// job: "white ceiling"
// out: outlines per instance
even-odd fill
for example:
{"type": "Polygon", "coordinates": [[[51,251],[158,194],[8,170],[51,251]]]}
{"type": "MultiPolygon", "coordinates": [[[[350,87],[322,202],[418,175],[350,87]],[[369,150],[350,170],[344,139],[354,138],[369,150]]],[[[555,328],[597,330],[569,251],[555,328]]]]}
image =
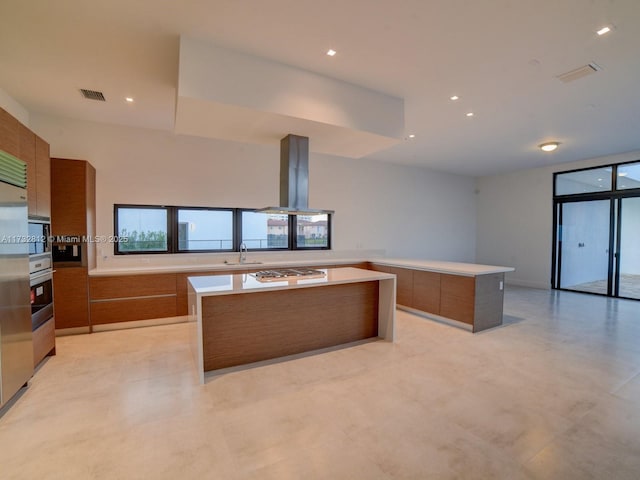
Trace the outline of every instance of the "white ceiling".
{"type": "Polygon", "coordinates": [[[86,0],[1,0],[0,5],[0,87],[30,111],[94,121],[168,130],[174,130],[178,61],[179,35],[185,35],[343,80],[405,99],[405,131],[417,137],[364,158],[418,165],[461,174],[480,175],[523,169],[640,149],[640,0],[231,0],[114,0],[93,3],[86,0]],[[592,62],[599,64],[603,71],[565,85],[555,76],[592,62]],[[78,92],[79,87],[104,91],[107,103],[85,100],[78,92]],[[561,147],[553,154],[544,154],[535,146],[549,140],[561,141],[561,147]],[[613,32],[599,38],[594,31],[604,25],[615,25],[613,32]],[[324,55],[329,47],[339,52],[334,58],[324,55]],[[125,95],[136,98],[132,105],[124,101],[125,95]],[[461,97],[456,103],[448,99],[454,93],[461,97]]]}

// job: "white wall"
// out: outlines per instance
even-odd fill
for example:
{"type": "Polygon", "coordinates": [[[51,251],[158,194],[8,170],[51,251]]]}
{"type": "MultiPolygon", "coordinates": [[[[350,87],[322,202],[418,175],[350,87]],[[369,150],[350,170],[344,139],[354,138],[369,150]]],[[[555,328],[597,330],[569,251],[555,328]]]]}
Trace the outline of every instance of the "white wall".
{"type": "Polygon", "coordinates": [[[0,87],[0,107],[5,110],[17,119],[24,125],[28,127],[30,126],[29,112],[18,102],[12,97],[4,90],[0,87]]]}
{"type": "MultiPolygon", "coordinates": [[[[32,129],[51,144],[51,157],[89,160],[97,171],[97,235],[113,235],[113,203],[241,207],[255,208],[278,204],[279,200],[279,151],[277,146],[254,145],[176,135],[169,132],[78,121],[31,113],[32,129]]],[[[420,168],[312,154],[310,158],[310,207],[334,209],[333,249],[338,252],[384,251],[388,256],[474,261],[475,249],[476,214],[473,178],[436,172],[420,168]]],[[[113,248],[100,246],[98,265],[123,261],[123,257],[112,259],[113,248]]],[[[150,262],[165,261],[156,256],[150,256],[150,262]]]]}
{"type": "Polygon", "coordinates": [[[540,288],[550,288],[553,221],[552,202],[554,172],[636,160],[640,158],[640,151],[625,154],[602,157],[559,165],[493,176],[477,178],[477,235],[476,262],[481,263],[510,266],[515,267],[516,271],[506,275],[509,283],[540,288]]]}

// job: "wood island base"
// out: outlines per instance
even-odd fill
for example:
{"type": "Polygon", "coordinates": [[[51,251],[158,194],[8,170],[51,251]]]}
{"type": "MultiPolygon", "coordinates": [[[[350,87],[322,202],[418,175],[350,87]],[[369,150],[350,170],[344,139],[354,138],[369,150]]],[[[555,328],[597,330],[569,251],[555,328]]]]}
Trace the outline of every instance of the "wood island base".
{"type": "Polygon", "coordinates": [[[190,320],[193,326],[192,343],[202,382],[205,372],[239,366],[309,352],[377,337],[393,341],[395,312],[395,275],[353,268],[326,269],[327,275],[324,279],[295,279],[266,283],[241,275],[224,275],[204,277],[190,277],[189,282],[190,320]]]}

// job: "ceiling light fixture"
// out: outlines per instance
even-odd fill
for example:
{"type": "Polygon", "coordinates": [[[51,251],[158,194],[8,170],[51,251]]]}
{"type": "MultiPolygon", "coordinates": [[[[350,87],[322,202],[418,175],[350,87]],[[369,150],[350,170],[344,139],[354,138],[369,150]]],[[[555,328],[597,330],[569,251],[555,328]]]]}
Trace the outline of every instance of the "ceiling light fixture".
{"type": "Polygon", "coordinates": [[[337,52],[335,50],[331,49],[329,49],[326,54],[331,57],[336,55],[337,52]]]}
{"type": "Polygon", "coordinates": [[[546,152],[551,152],[557,149],[559,145],[559,142],[548,142],[546,143],[540,144],[539,147],[540,149],[546,152]]]}
{"type": "Polygon", "coordinates": [[[415,138],[415,134],[410,134],[409,133],[408,138],[411,139],[415,138]]]}
{"type": "Polygon", "coordinates": [[[466,113],[466,116],[469,117],[473,117],[474,115],[474,113],[473,112],[470,112],[466,113]]]}
{"type": "Polygon", "coordinates": [[[600,36],[605,35],[605,34],[610,32],[611,30],[612,29],[608,26],[605,26],[598,30],[597,31],[596,33],[600,36]]]}
{"type": "Polygon", "coordinates": [[[618,175],[620,177],[624,177],[628,175],[628,172],[619,172],[618,175]]]}
{"type": "Polygon", "coordinates": [[[131,97],[127,97],[125,98],[126,102],[131,103],[135,100],[131,97]]]}
{"type": "Polygon", "coordinates": [[[454,101],[459,99],[459,96],[455,95],[454,95],[450,97],[450,100],[454,101]]]}

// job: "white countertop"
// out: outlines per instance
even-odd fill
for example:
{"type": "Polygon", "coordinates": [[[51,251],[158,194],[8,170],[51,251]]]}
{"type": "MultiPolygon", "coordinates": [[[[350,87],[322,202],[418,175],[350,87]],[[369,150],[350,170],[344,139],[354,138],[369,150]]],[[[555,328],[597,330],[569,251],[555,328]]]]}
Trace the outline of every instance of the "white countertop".
{"type": "Polygon", "coordinates": [[[254,271],[301,266],[318,265],[316,266],[352,264],[367,262],[382,265],[466,276],[474,276],[510,272],[516,270],[511,267],[495,266],[478,264],[429,260],[407,259],[397,259],[381,257],[373,258],[341,258],[305,259],[270,261],[259,263],[247,263],[243,264],[235,263],[227,264],[221,261],[216,263],[197,263],[178,265],[164,265],[156,266],[150,265],[115,268],[101,268],[89,270],[89,276],[133,275],[138,274],[170,273],[211,272],[234,270],[241,270],[254,271]]]}
{"type": "Polygon", "coordinates": [[[125,267],[119,268],[97,268],[89,271],[89,276],[131,275],[138,274],[167,273],[182,273],[210,271],[212,272],[221,271],[243,269],[254,271],[301,266],[316,265],[320,266],[328,265],[354,264],[368,261],[367,259],[359,258],[345,258],[335,259],[327,258],[325,259],[310,259],[279,261],[269,261],[258,263],[225,263],[221,261],[216,263],[206,263],[175,265],[166,265],[156,266],[150,265],[125,267]]]}
{"type": "Polygon", "coordinates": [[[375,264],[390,266],[442,273],[446,273],[464,276],[475,276],[499,273],[504,273],[516,270],[511,267],[496,266],[468,263],[424,260],[400,259],[378,258],[370,261],[375,264]]]}
{"type": "Polygon", "coordinates": [[[216,295],[222,295],[301,288],[362,282],[393,279],[395,275],[362,269],[347,267],[348,268],[320,269],[327,274],[322,278],[314,278],[294,277],[284,280],[262,282],[249,274],[237,274],[202,276],[189,277],[188,280],[196,294],[203,296],[216,295]]]}

